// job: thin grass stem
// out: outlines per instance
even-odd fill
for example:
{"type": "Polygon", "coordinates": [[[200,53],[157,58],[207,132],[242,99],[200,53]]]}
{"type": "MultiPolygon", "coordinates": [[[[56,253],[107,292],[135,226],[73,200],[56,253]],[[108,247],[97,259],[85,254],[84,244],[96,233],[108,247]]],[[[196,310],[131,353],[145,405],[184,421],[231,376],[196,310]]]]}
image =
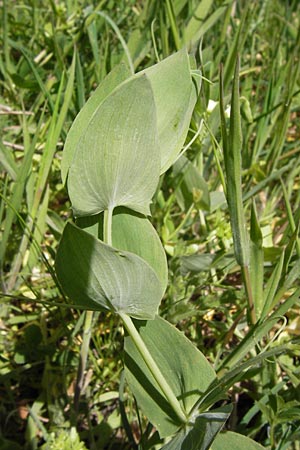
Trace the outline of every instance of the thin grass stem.
{"type": "Polygon", "coordinates": [[[135,72],[133,62],[127,45],[122,35],[120,30],[114,21],[107,15],[103,12],[99,11],[97,11],[94,13],[102,17],[108,22],[115,32],[117,36],[120,41],[123,48],[128,61],[129,67],[132,74],[136,73],[135,72]]]}

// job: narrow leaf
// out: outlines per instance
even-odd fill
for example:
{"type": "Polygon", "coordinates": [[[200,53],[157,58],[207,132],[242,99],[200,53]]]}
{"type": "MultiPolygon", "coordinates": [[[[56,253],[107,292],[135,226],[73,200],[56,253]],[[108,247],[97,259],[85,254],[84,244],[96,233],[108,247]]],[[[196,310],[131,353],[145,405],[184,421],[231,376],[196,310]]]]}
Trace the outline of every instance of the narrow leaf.
{"type": "Polygon", "coordinates": [[[262,313],[261,316],[263,319],[269,313],[270,309],[277,291],[282,274],[284,260],[285,252],[283,251],[280,258],[273,271],[267,283],[264,294],[263,307],[262,313]]]}
{"type": "Polygon", "coordinates": [[[201,0],[193,12],[193,14],[187,25],[184,30],[184,34],[185,42],[189,42],[192,38],[199,30],[203,24],[204,21],[213,3],[213,0],[201,0]]]}
{"type": "Polygon", "coordinates": [[[220,90],[221,124],[222,138],[223,142],[224,158],[227,187],[227,198],[234,245],[235,254],[238,264],[244,267],[249,265],[249,246],[243,209],[242,194],[242,188],[241,175],[242,171],[241,164],[241,153],[242,141],[240,113],[239,94],[239,61],[237,61],[235,71],[234,81],[232,93],[229,136],[227,137],[224,110],[223,92],[222,81],[221,75],[220,90]]]}
{"type": "Polygon", "coordinates": [[[18,166],[13,157],[11,151],[7,149],[7,148],[2,142],[2,140],[0,140],[0,164],[14,181],[17,179],[18,170],[18,166]]]}
{"type": "Polygon", "coordinates": [[[251,217],[250,240],[250,276],[253,295],[254,306],[256,313],[257,318],[260,318],[263,306],[263,286],[264,264],[264,254],[262,245],[263,241],[262,233],[258,222],[256,210],[255,203],[252,204],[251,217]]]}
{"type": "Polygon", "coordinates": [[[231,223],[236,257],[238,262],[242,266],[249,266],[248,243],[248,239],[243,209],[242,194],[242,188],[241,175],[242,171],[241,156],[242,142],[241,121],[240,112],[239,89],[239,58],[236,64],[232,95],[230,119],[229,143],[229,149],[225,162],[225,166],[227,178],[227,189],[229,209],[231,218],[231,223]]]}

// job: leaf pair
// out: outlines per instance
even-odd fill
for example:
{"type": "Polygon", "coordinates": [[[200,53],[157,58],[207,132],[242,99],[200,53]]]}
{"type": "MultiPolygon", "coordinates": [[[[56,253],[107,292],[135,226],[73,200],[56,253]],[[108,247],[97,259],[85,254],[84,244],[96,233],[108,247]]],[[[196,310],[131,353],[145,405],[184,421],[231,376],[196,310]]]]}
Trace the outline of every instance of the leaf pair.
{"type": "Polygon", "coordinates": [[[75,216],[93,215],[108,209],[112,210],[118,206],[125,206],[144,215],[150,215],[149,206],[157,186],[160,174],[166,171],[178,156],[187,134],[192,113],[197,97],[196,88],[191,76],[189,61],[187,51],[183,50],[154,66],[132,77],[124,65],[117,66],[104,80],[80,112],[73,124],[67,137],[62,164],[62,175],[64,183],[68,177],[68,189],[75,216]]]}
{"type": "Polygon", "coordinates": [[[68,134],[62,160],[62,176],[64,183],[68,178],[68,189],[78,227],[71,224],[66,226],[57,254],[56,267],[58,277],[64,290],[77,306],[89,309],[107,309],[139,318],[148,319],[154,317],[167,285],[167,271],[166,258],[158,236],[147,219],[134,215],[132,211],[145,215],[150,215],[149,205],[157,187],[159,177],[177,158],[187,134],[192,112],[197,98],[196,91],[191,75],[188,54],[183,50],[152,67],[132,77],[124,65],[117,66],[104,80],[77,116],[68,134]],[[114,215],[112,223],[113,247],[105,244],[101,233],[95,232],[95,227],[101,227],[102,216],[97,216],[104,211],[111,213],[119,206],[131,209],[114,215]],[[79,228],[87,228],[87,232],[79,228]]]}
{"type": "Polygon", "coordinates": [[[92,310],[108,310],[118,313],[125,313],[133,317],[145,319],[152,319],[157,312],[158,307],[167,285],[167,266],[166,257],[161,243],[155,230],[147,219],[121,210],[115,213],[112,221],[113,247],[102,242],[98,237],[102,238],[102,223],[103,215],[78,220],[79,224],[84,230],[75,225],[68,223],[65,228],[56,257],[56,270],[58,278],[65,292],[72,300],[76,306],[92,310]]]}
{"type": "MultiPolygon", "coordinates": [[[[183,427],[171,408],[137,348],[131,336],[125,336],[125,373],[128,384],[142,410],[158,431],[161,438],[175,436],[162,447],[163,450],[200,450],[239,449],[244,447],[255,450],[263,449],[260,445],[245,436],[230,432],[219,434],[229,416],[232,409],[231,405],[203,412],[198,410],[197,406],[200,398],[212,389],[217,380],[216,373],[204,356],[185,336],[172,325],[160,317],[156,317],[153,321],[136,321],[135,324],[142,339],[169,385],[179,401],[182,409],[188,418],[187,422],[183,427]]],[[[226,397],[225,391],[218,394],[219,398],[226,397]]]]}

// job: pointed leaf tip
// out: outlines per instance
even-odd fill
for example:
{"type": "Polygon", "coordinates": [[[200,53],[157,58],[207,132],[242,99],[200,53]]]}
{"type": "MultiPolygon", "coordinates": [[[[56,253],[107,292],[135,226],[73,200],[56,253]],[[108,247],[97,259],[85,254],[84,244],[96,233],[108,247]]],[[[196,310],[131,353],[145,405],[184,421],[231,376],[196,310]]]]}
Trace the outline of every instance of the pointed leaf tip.
{"type": "Polygon", "coordinates": [[[91,117],[87,126],[79,138],[73,160],[70,167],[68,182],[69,194],[75,216],[96,214],[107,209],[112,209],[118,206],[125,206],[146,215],[150,214],[149,205],[158,183],[160,163],[159,149],[157,144],[156,111],[151,86],[146,76],[136,78],[132,78],[115,89],[103,102],[91,117]]]}
{"type": "Polygon", "coordinates": [[[58,278],[64,291],[77,306],[85,309],[98,310],[109,310],[116,313],[121,312],[140,319],[153,319],[156,313],[162,297],[162,287],[154,270],[140,257],[130,252],[117,249],[107,245],[90,234],[69,222],[65,228],[58,248],[55,266],[58,278]]]}

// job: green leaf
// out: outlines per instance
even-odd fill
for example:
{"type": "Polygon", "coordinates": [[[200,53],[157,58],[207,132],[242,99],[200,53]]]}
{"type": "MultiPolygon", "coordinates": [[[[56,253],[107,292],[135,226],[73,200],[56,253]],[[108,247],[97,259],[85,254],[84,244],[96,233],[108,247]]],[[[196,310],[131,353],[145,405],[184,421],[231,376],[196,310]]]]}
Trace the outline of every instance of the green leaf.
{"type": "Polygon", "coordinates": [[[164,173],[175,161],[182,148],[187,135],[193,111],[198,95],[195,84],[192,79],[188,54],[185,49],[180,51],[142,72],[146,74],[150,81],[153,92],[157,114],[158,140],[161,153],[161,168],[160,173],[164,173]]]}
{"type": "Polygon", "coordinates": [[[233,367],[237,367],[248,353],[257,346],[257,345],[279,321],[286,313],[290,309],[298,302],[300,294],[300,287],[295,292],[286,299],[265,321],[256,323],[247,334],[244,338],[231,352],[228,356],[223,359],[218,371],[218,372],[232,370],[233,367]]]}
{"type": "Polygon", "coordinates": [[[266,317],[270,311],[271,306],[273,303],[282,274],[284,259],[285,253],[283,250],[281,256],[272,273],[266,285],[264,293],[263,304],[263,309],[261,315],[262,319],[266,317]]]}
{"type": "Polygon", "coordinates": [[[216,438],[210,450],[239,450],[243,449],[252,450],[262,450],[265,448],[253,440],[243,435],[234,432],[228,431],[224,433],[220,433],[216,438]]]}
{"type": "Polygon", "coordinates": [[[224,107],[223,79],[222,72],[220,78],[220,103],[221,125],[222,139],[223,143],[224,159],[226,178],[227,198],[234,245],[235,254],[238,264],[243,267],[249,266],[249,245],[243,208],[242,193],[242,172],[241,157],[242,139],[239,94],[239,62],[238,59],[236,63],[232,94],[230,120],[230,126],[229,135],[227,135],[224,107]]]}
{"type": "Polygon", "coordinates": [[[19,169],[17,164],[15,161],[11,151],[10,152],[2,142],[2,140],[0,140],[0,164],[14,181],[17,179],[19,169]]]}
{"type": "Polygon", "coordinates": [[[64,71],[60,82],[59,89],[51,119],[50,126],[45,146],[40,163],[38,175],[36,183],[36,189],[35,196],[31,213],[33,217],[36,215],[41,195],[47,182],[47,181],[60,135],[62,131],[72,98],[74,87],[76,60],[76,52],[74,52],[73,57],[72,64],[70,68],[68,80],[66,86],[64,82],[64,71]]]}
{"type": "MultiPolygon", "coordinates": [[[[180,332],[173,326],[160,317],[156,317],[155,320],[144,322],[135,323],[139,330],[140,335],[163,375],[187,414],[191,412],[193,406],[202,394],[215,379],[215,372],[201,352],[180,332]]],[[[125,339],[125,374],[131,390],[135,396],[139,405],[145,414],[158,430],[161,437],[166,437],[176,432],[181,425],[140,355],[131,338],[128,335],[125,339]]]]}
{"type": "Polygon", "coordinates": [[[56,268],[57,276],[64,291],[77,306],[85,309],[98,310],[106,309],[116,313],[121,312],[140,319],[152,319],[155,315],[164,291],[156,274],[149,264],[135,254],[125,251],[121,251],[105,244],[95,237],[72,224],[68,223],[65,228],[58,249],[56,259],[56,268]]]}
{"type": "MultiPolygon", "coordinates": [[[[200,21],[199,26],[197,32],[192,33],[190,28],[189,32],[189,36],[188,36],[191,40],[192,44],[200,40],[203,35],[214,26],[215,22],[219,20],[220,18],[224,17],[225,14],[229,4],[232,3],[232,0],[226,0],[223,4],[222,6],[215,10],[212,14],[205,18],[206,20],[202,21],[202,24],[200,21]]],[[[189,22],[188,27],[190,24],[189,22]]]]}
{"type": "Polygon", "coordinates": [[[175,191],[177,199],[180,205],[183,210],[187,211],[193,202],[198,208],[209,211],[210,207],[210,198],[207,183],[201,175],[199,171],[183,154],[176,162],[173,167],[174,175],[176,176],[178,175],[183,177],[182,181],[179,188],[175,191]]]}
{"type": "Polygon", "coordinates": [[[189,272],[193,272],[197,273],[200,272],[209,271],[211,268],[214,259],[214,255],[207,253],[203,253],[205,254],[201,254],[189,255],[180,257],[181,269],[182,273],[185,274],[189,272]]]}
{"type": "Polygon", "coordinates": [[[199,414],[196,418],[192,426],[188,426],[180,431],[169,443],[162,447],[162,450],[208,450],[210,447],[215,437],[219,432],[228,418],[232,409],[231,405],[215,410],[199,414]]]}
{"type": "Polygon", "coordinates": [[[255,204],[254,201],[252,205],[251,216],[250,239],[250,277],[253,295],[253,299],[256,315],[258,319],[260,318],[263,306],[263,286],[264,264],[263,238],[262,234],[257,217],[255,204]]]}
{"type": "MultiPolygon", "coordinates": [[[[115,208],[112,220],[112,243],[114,247],[120,250],[126,250],[139,256],[147,262],[156,273],[160,281],[163,292],[166,288],[168,279],[168,269],[166,257],[163,247],[156,231],[148,219],[124,208],[115,208]]],[[[81,217],[76,220],[76,224],[81,228],[103,241],[103,214],[94,216],[86,217],[81,217]]]]}
{"type": "Polygon", "coordinates": [[[185,42],[189,42],[193,37],[196,33],[198,33],[201,28],[206,17],[213,3],[213,0],[201,0],[193,12],[192,16],[184,30],[183,29],[184,33],[185,42]]]}
{"type": "Polygon", "coordinates": [[[76,117],[68,133],[63,152],[63,156],[61,166],[61,170],[63,183],[66,182],[68,172],[74,156],[78,141],[85,131],[93,115],[103,102],[105,98],[109,96],[113,90],[130,76],[130,72],[125,64],[120,64],[115,67],[103,80],[89,99],[76,117]]]}
{"type": "Polygon", "coordinates": [[[155,105],[150,84],[145,75],[138,78],[133,78],[119,86],[114,92],[105,99],[93,115],[83,133],[79,135],[75,154],[69,170],[68,184],[69,194],[75,216],[96,214],[107,209],[112,209],[117,206],[125,206],[146,215],[150,214],[149,204],[158,184],[160,161],[160,156],[157,142],[155,105]]]}

